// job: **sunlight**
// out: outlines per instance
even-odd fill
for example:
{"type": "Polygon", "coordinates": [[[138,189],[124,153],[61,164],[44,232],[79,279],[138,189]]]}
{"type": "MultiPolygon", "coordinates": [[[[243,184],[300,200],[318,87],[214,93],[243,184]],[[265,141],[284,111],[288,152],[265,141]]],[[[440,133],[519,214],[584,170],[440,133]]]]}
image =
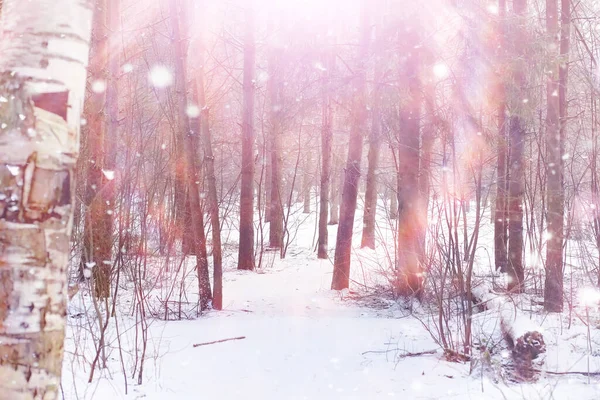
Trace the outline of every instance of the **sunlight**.
{"type": "Polygon", "coordinates": [[[592,348],[594,322],[600,320],[598,194],[597,57],[600,2],[501,0],[96,0],[0,0],[1,49],[0,110],[0,353],[11,357],[0,364],[0,398],[26,397],[119,399],[137,395],[157,399],[249,399],[333,398],[340,393],[355,398],[486,398],[495,389],[527,398],[569,398],[574,389],[593,399],[591,379],[600,373],[592,348]]]}

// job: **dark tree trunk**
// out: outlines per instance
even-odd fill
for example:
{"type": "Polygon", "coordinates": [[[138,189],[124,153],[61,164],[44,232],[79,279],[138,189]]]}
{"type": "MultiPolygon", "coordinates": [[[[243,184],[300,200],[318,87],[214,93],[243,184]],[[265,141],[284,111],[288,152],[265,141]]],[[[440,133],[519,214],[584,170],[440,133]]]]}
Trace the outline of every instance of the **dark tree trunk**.
{"type": "Polygon", "coordinates": [[[281,248],[283,243],[283,221],[282,182],[282,137],[283,133],[282,129],[283,105],[283,78],[282,74],[283,54],[283,48],[272,48],[269,63],[269,77],[268,89],[270,97],[270,119],[271,125],[270,129],[271,165],[271,199],[270,204],[271,216],[270,214],[269,244],[271,248],[281,248]]]}
{"type": "Polygon", "coordinates": [[[340,195],[341,179],[340,162],[332,155],[332,171],[331,175],[330,196],[330,212],[328,225],[337,225],[339,222],[339,207],[340,195]]]}
{"type": "Polygon", "coordinates": [[[242,160],[240,206],[240,228],[238,262],[238,269],[245,270],[253,270],[255,266],[254,253],[254,220],[253,216],[254,176],[254,94],[255,45],[254,34],[254,10],[250,7],[246,13],[246,20],[244,44],[243,89],[242,147],[242,160]]]}
{"type": "Polygon", "coordinates": [[[113,227],[113,212],[115,191],[116,143],[118,124],[118,103],[116,78],[119,72],[118,43],[114,34],[119,28],[119,0],[103,0],[94,19],[94,35],[96,51],[92,52],[93,56],[90,61],[89,73],[92,78],[92,95],[87,107],[89,146],[92,152],[90,159],[86,192],[88,212],[84,225],[84,248],[82,263],[93,265],[94,287],[94,295],[100,298],[109,297],[112,265],[113,227]],[[106,86],[106,91],[94,88],[94,83],[102,85],[103,81],[106,86]]]}
{"type": "Polygon", "coordinates": [[[398,295],[420,297],[422,292],[422,278],[419,263],[419,194],[418,190],[420,133],[421,85],[419,79],[419,64],[418,35],[416,30],[413,28],[404,34],[404,39],[401,50],[405,52],[406,57],[400,72],[402,85],[408,89],[408,102],[400,109],[400,123],[398,158],[398,255],[396,291],[398,295]]]}
{"type": "Polygon", "coordinates": [[[303,201],[303,214],[309,214],[310,212],[311,193],[312,187],[312,174],[310,166],[312,161],[311,158],[311,153],[308,151],[305,152],[303,171],[303,181],[302,185],[303,201]]]}
{"type": "Polygon", "coordinates": [[[204,161],[205,175],[208,192],[207,202],[211,225],[212,235],[213,275],[213,298],[212,305],[215,310],[222,310],[222,252],[221,233],[219,211],[219,203],[216,184],[216,179],[214,165],[214,158],[209,120],[209,109],[206,99],[204,79],[205,46],[202,25],[202,21],[200,27],[200,33],[197,41],[198,59],[196,64],[198,67],[196,74],[196,82],[198,105],[201,111],[200,118],[200,136],[202,139],[204,151],[204,161]]]}
{"type": "MultiPolygon", "coordinates": [[[[509,179],[507,204],[509,221],[508,226],[508,261],[507,270],[509,278],[508,291],[519,292],[524,291],[523,242],[523,212],[524,182],[524,157],[525,126],[524,119],[518,109],[524,106],[522,101],[525,97],[524,87],[526,82],[523,66],[515,68],[513,79],[515,104],[510,104],[514,111],[510,116],[509,133],[510,146],[509,159],[509,179]]],[[[518,25],[517,32],[522,33],[513,35],[512,47],[515,59],[524,59],[524,47],[522,41],[525,25],[526,0],[514,0],[513,9],[515,14],[518,18],[518,25]]]]}
{"type": "MultiPolygon", "coordinates": [[[[507,166],[507,157],[508,139],[506,135],[506,103],[505,76],[498,75],[497,89],[498,103],[498,139],[497,182],[495,206],[494,233],[494,246],[495,268],[502,272],[506,272],[507,260],[508,255],[507,248],[507,230],[508,226],[507,215],[507,185],[509,181],[507,166]]],[[[506,0],[499,0],[499,24],[498,29],[499,39],[499,54],[498,58],[500,65],[505,61],[504,52],[505,38],[506,0]]]]}
{"type": "MultiPolygon", "coordinates": [[[[378,168],[382,138],[381,133],[381,112],[380,108],[381,98],[382,61],[378,60],[375,64],[374,81],[374,86],[371,111],[372,113],[372,121],[369,142],[368,161],[363,220],[363,228],[361,242],[361,248],[367,247],[373,249],[375,248],[375,222],[377,207],[377,180],[376,173],[378,168]]],[[[375,39],[380,41],[383,39],[379,37],[375,39]]]]}
{"type": "Polygon", "coordinates": [[[563,312],[563,262],[564,222],[564,163],[563,159],[567,111],[566,94],[570,32],[570,1],[561,0],[561,27],[559,32],[558,19],[558,7],[557,0],[546,0],[546,8],[547,34],[551,44],[557,45],[558,38],[560,33],[560,57],[554,56],[551,80],[547,83],[547,100],[548,104],[547,117],[547,194],[547,228],[550,236],[547,245],[544,302],[545,310],[551,312],[563,312]]]}
{"type": "Polygon", "coordinates": [[[395,181],[392,183],[393,187],[389,189],[390,197],[390,201],[389,218],[392,220],[396,220],[398,215],[398,181],[396,178],[395,181]]]}
{"type": "Polygon", "coordinates": [[[191,128],[187,113],[187,97],[185,89],[186,78],[184,45],[180,31],[180,13],[178,0],[171,0],[169,4],[172,27],[172,37],[175,54],[176,93],[178,117],[178,132],[183,145],[184,153],[179,155],[179,159],[183,160],[185,180],[191,217],[192,234],[196,256],[196,267],[198,276],[199,294],[199,303],[200,311],[208,308],[212,297],[209,276],[203,219],[199,191],[199,185],[195,182],[201,182],[201,172],[197,162],[197,153],[198,143],[195,139],[196,135],[190,133],[191,128]]]}
{"type": "Polygon", "coordinates": [[[318,258],[323,259],[328,258],[328,227],[327,229],[330,188],[332,179],[332,170],[331,166],[332,160],[332,144],[333,138],[332,133],[333,111],[331,99],[330,86],[335,60],[333,51],[324,56],[328,59],[325,63],[326,69],[323,74],[322,99],[322,115],[321,138],[322,164],[320,187],[319,221],[318,252],[318,258]]]}
{"type": "Polygon", "coordinates": [[[419,174],[419,214],[420,218],[419,235],[419,255],[421,264],[425,266],[426,246],[426,238],[428,223],[428,211],[430,190],[431,168],[432,151],[435,139],[434,129],[435,117],[435,89],[432,85],[428,85],[426,89],[426,111],[429,118],[429,122],[428,126],[423,128],[420,159],[419,174]]]}
{"type": "Polygon", "coordinates": [[[352,109],[352,122],[350,132],[348,156],[346,165],[340,212],[340,220],[337,234],[332,283],[331,288],[335,290],[341,290],[349,287],[352,239],[358,191],[358,186],[360,175],[360,165],[362,156],[363,138],[366,125],[366,60],[368,53],[370,30],[367,6],[366,1],[363,1],[361,35],[357,65],[351,84],[353,88],[352,109]]]}
{"type": "Polygon", "coordinates": [[[264,194],[265,201],[264,208],[264,222],[270,222],[271,210],[271,186],[272,182],[271,155],[271,146],[269,138],[265,138],[265,144],[264,149],[265,153],[265,172],[264,187],[265,185],[264,194]]]}

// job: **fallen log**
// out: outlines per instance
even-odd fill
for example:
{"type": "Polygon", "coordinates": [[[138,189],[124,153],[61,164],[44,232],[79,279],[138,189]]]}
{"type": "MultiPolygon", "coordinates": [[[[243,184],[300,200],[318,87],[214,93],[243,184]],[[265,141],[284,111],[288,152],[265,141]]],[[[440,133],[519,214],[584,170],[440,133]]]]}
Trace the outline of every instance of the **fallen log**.
{"type": "Polygon", "coordinates": [[[490,310],[497,309],[500,319],[501,334],[506,343],[511,355],[512,365],[514,368],[514,378],[519,381],[530,381],[534,379],[537,371],[533,366],[533,362],[538,356],[546,351],[546,347],[543,335],[539,326],[533,323],[530,319],[517,305],[519,303],[518,299],[512,298],[507,295],[483,289],[479,294],[479,298],[488,303],[490,310]]]}

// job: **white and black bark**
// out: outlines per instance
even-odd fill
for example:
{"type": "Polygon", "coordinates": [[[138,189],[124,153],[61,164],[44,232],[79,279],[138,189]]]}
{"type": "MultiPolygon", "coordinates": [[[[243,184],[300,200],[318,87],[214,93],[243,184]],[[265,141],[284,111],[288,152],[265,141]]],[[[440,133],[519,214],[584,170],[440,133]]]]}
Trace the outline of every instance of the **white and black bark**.
{"type": "Polygon", "coordinates": [[[14,400],[37,399],[57,399],[61,375],[67,294],[67,278],[66,269],[69,257],[69,238],[72,224],[73,170],[79,151],[79,133],[86,78],[86,69],[91,31],[93,2],[89,0],[41,0],[35,1],[5,0],[2,6],[0,50],[0,186],[0,397],[14,400]]]}

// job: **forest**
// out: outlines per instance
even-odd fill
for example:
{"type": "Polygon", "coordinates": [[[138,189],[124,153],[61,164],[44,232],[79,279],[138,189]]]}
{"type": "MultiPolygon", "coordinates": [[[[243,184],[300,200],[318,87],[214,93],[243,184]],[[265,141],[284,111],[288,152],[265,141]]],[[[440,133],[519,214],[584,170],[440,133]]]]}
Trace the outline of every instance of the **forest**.
{"type": "Polygon", "coordinates": [[[600,2],[593,0],[129,0],[0,0],[0,400],[105,399],[358,399],[600,399],[600,83],[600,2]]]}

